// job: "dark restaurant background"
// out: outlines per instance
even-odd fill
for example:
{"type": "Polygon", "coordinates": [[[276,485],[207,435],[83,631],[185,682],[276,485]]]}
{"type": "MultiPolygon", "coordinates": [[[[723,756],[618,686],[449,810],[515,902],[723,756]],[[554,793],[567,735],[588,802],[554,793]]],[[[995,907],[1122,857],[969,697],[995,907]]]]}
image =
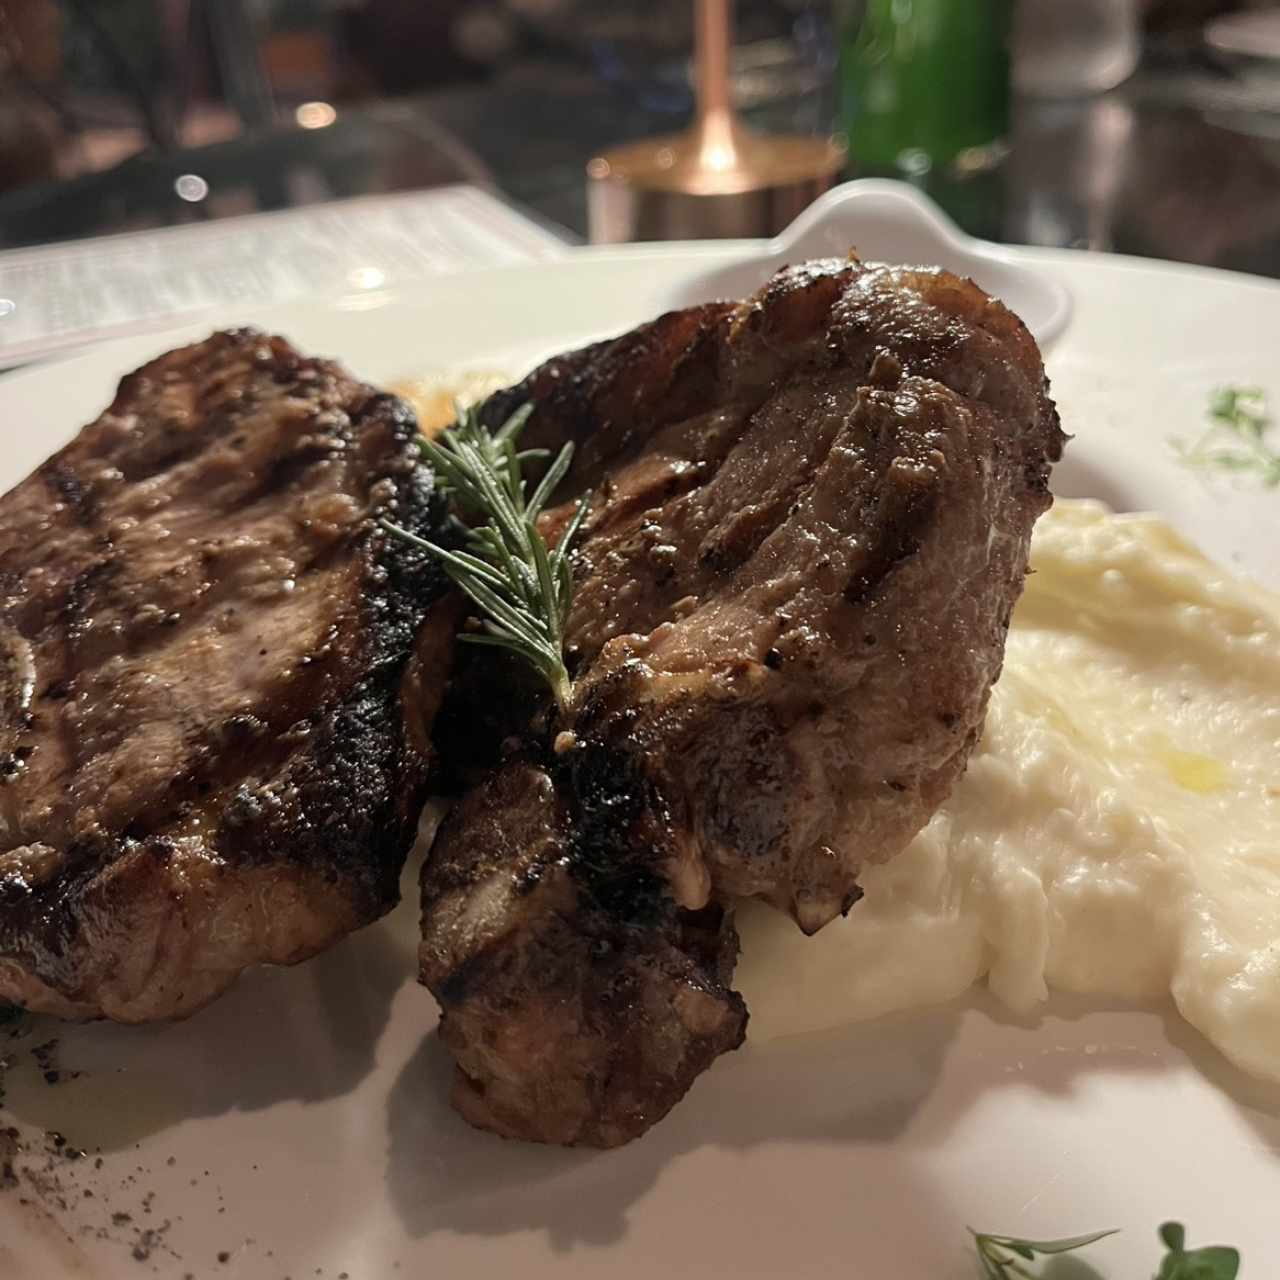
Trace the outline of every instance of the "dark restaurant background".
{"type": "MultiPolygon", "coordinates": [[[[692,110],[690,0],[469,0],[0,0],[0,247],[26,245],[462,181],[484,185],[574,238],[586,236],[585,164],[592,155],[616,143],[682,128],[692,110]]],[[[1142,47],[1136,71],[1106,91],[1047,95],[1021,83],[1009,103],[1006,144],[997,163],[964,173],[941,167],[912,175],[967,231],[999,240],[1114,250],[1280,275],[1280,61],[1222,56],[1205,43],[1204,23],[1228,11],[1277,6],[1233,0],[1154,0],[1136,5],[1142,47]]],[[[798,0],[739,0],[732,65],[733,97],[751,123],[765,130],[816,134],[847,130],[850,177],[875,170],[860,154],[858,117],[841,116],[842,48],[847,52],[851,5],[798,0]]],[[[930,5],[999,5],[1006,0],[927,0],[930,5]]]]}

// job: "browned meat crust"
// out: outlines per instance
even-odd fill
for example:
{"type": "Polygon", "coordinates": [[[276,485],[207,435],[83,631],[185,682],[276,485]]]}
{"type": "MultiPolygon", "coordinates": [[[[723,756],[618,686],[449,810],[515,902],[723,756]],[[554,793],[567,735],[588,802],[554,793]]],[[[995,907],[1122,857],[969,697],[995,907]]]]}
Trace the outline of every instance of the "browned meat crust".
{"type": "Polygon", "coordinates": [[[298,962],[389,909],[427,784],[430,724],[452,649],[452,604],[415,636],[444,583],[433,564],[376,528],[378,514],[431,533],[442,513],[427,470],[418,463],[412,414],[328,362],[305,358],[282,340],[243,329],[170,353],[125,378],[110,409],[0,502],[0,772],[0,998],[59,1014],[136,1021],[186,1015],[222,991],[247,964],[298,962]]]}
{"type": "MultiPolygon", "coordinates": [[[[597,493],[575,562],[576,597],[569,632],[574,704],[541,738],[511,714],[529,703],[469,658],[457,689],[487,700],[486,731],[521,746],[446,822],[424,874],[422,977],[443,1005],[445,1037],[459,1062],[458,1104],[469,1120],[510,1136],[609,1145],[633,1137],[663,1115],[716,1053],[740,1043],[744,1011],[728,986],[736,943],[723,923],[714,950],[688,942],[687,925],[717,919],[735,896],[767,898],[811,933],[857,901],[859,866],[900,851],[949,792],[979,734],[1023,576],[1033,520],[1049,505],[1048,473],[1064,442],[1034,342],[1018,319],[970,283],[944,273],[829,260],[781,272],[755,299],[676,312],[617,339],[551,361],[485,408],[491,423],[532,400],[528,444],[579,446],[563,497],[591,487],[597,493]],[[579,938],[605,939],[608,974],[584,964],[579,938]],[[608,985],[616,968],[631,979],[620,989],[608,985]]],[[[459,734],[447,748],[475,768],[484,758],[473,735],[459,734]]],[[[545,517],[549,534],[567,517],[568,505],[545,517]]],[[[456,709],[442,718],[442,733],[461,723],[456,709]]]]}
{"type": "Polygon", "coordinates": [[[466,796],[450,815],[428,882],[432,902],[421,953],[423,976],[447,1012],[440,1031],[459,1064],[453,1097],[457,1107],[471,1123],[511,1137],[609,1147],[627,1142],[662,1117],[721,1052],[741,1045],[746,1027],[746,1005],[729,987],[738,942],[728,915],[715,905],[699,913],[681,912],[639,857],[616,866],[616,854],[630,849],[633,823],[644,818],[638,791],[621,792],[616,776],[586,777],[601,756],[576,758],[572,783],[553,783],[564,771],[516,759],[466,796]]]}

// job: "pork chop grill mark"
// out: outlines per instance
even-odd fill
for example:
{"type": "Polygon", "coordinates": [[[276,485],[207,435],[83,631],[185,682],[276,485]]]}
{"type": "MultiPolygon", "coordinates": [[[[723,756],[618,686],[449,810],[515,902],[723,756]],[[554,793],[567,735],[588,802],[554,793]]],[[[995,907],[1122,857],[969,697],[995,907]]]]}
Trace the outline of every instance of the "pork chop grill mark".
{"type": "Polygon", "coordinates": [[[619,859],[619,851],[634,847],[633,826],[643,814],[654,807],[658,799],[651,783],[631,754],[586,742],[565,754],[551,753],[545,764],[552,778],[565,785],[565,793],[573,798],[574,806],[569,847],[569,869],[590,899],[616,920],[641,927],[653,924],[661,917],[667,897],[665,883],[649,864],[653,855],[619,859]]]}
{"type": "Polygon", "coordinates": [[[890,518],[888,538],[877,544],[869,561],[861,565],[844,589],[844,598],[851,605],[860,605],[871,599],[898,566],[908,561],[920,551],[922,533],[934,519],[937,490],[911,493],[890,518]]]}

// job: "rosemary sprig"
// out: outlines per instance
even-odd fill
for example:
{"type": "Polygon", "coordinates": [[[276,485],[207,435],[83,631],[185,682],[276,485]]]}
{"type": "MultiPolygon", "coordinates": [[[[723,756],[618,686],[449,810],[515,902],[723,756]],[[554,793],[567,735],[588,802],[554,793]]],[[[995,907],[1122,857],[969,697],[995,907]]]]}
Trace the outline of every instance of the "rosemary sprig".
{"type": "Polygon", "coordinates": [[[977,1232],[971,1229],[984,1280],[1010,1280],[1014,1277],[1033,1277],[1034,1273],[1022,1264],[1023,1260],[1033,1262],[1038,1255],[1046,1256],[1074,1251],[1116,1233],[1117,1228],[1057,1240],[1037,1241],[977,1232]]]}
{"type": "MultiPolygon", "coordinates": [[[[983,1280],[1010,1280],[1014,1277],[1031,1278],[1035,1275],[1022,1263],[1033,1261],[1038,1257],[1072,1252],[1116,1233],[1114,1229],[1051,1241],[1037,1241],[970,1231],[975,1242],[983,1280]]],[[[1236,1249],[1225,1246],[1208,1246],[1193,1250],[1185,1250],[1185,1229],[1181,1223],[1171,1221],[1161,1225],[1158,1234],[1167,1251],[1154,1280],[1237,1280],[1241,1256],[1236,1249]]]]}
{"type": "MultiPolygon", "coordinates": [[[[532,404],[523,405],[511,414],[499,430],[491,434],[481,423],[477,407],[464,405],[455,401],[455,423],[435,438],[426,435],[420,442],[424,452],[430,453],[428,447],[460,441],[474,446],[482,452],[497,472],[505,479],[507,466],[506,447],[509,442],[515,445],[533,410],[532,404]]],[[[470,515],[484,515],[483,504],[475,502],[464,488],[461,492],[447,471],[441,469],[437,461],[436,485],[440,491],[450,495],[470,515]]],[[[544,460],[551,455],[547,449],[517,450],[517,458],[522,467],[526,462],[544,460]]]]}
{"type": "Polygon", "coordinates": [[[386,521],[382,525],[391,533],[439,558],[449,576],[484,613],[483,632],[463,632],[462,641],[499,648],[521,655],[544,678],[561,710],[568,704],[572,687],[563,658],[564,630],[574,590],[568,551],[587,511],[588,499],[583,497],[554,549],[550,551],[535,522],[570,466],[574,446],[566,444],[549,466],[529,498],[525,497],[524,462],[549,456],[546,450],[518,450],[517,442],[532,406],[521,407],[493,434],[484,426],[475,410],[458,407],[457,423],[434,440],[423,439],[421,448],[462,514],[485,523],[464,529],[465,550],[449,550],[386,521]]]}
{"type": "Polygon", "coordinates": [[[1280,453],[1267,436],[1274,422],[1269,413],[1266,394],[1262,388],[1250,386],[1222,386],[1211,393],[1207,411],[1210,425],[1202,435],[1190,444],[1181,440],[1173,440],[1173,447],[1186,465],[1201,470],[1216,469],[1234,473],[1255,475],[1265,487],[1274,488],[1280,485],[1280,453]]]}

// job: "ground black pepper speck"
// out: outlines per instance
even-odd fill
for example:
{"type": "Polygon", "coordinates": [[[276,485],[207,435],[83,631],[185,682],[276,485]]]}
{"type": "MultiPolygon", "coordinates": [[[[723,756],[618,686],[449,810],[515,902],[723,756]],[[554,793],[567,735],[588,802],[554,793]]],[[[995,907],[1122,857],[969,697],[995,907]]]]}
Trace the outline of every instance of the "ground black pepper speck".
{"type": "Polygon", "coordinates": [[[19,1133],[14,1127],[0,1131],[0,1189],[8,1189],[17,1186],[19,1180],[15,1171],[14,1163],[19,1151],[19,1133]]]}
{"type": "MultiPolygon", "coordinates": [[[[52,1129],[39,1133],[12,1126],[0,1130],[0,1192],[21,1188],[18,1204],[53,1213],[69,1245],[86,1239],[124,1246],[136,1262],[149,1264],[151,1272],[160,1272],[153,1259],[162,1247],[171,1258],[179,1257],[164,1241],[172,1223],[168,1217],[157,1225],[141,1226],[137,1214],[153,1215],[157,1193],[149,1190],[138,1203],[123,1207],[119,1200],[137,1180],[133,1172],[120,1178],[101,1154],[86,1160],[87,1152],[61,1131],[52,1129]]],[[[53,1064],[58,1041],[49,1039],[31,1049],[21,1062],[32,1062],[32,1073],[45,1077],[56,1071],[61,1081],[79,1076],[53,1064]]],[[[0,1070],[20,1068],[11,1055],[0,1070]]],[[[135,1165],[136,1174],[148,1175],[148,1167],[135,1165]]],[[[0,1026],[0,1038],[9,1028],[0,1026]]]]}
{"type": "Polygon", "coordinates": [[[136,1261],[145,1261],[149,1260],[153,1251],[160,1243],[171,1224],[167,1219],[159,1228],[148,1228],[143,1231],[135,1242],[131,1252],[136,1261]]]}
{"type": "MultiPolygon", "coordinates": [[[[183,1275],[183,1280],[195,1280],[197,1272],[174,1272],[168,1268],[183,1260],[170,1242],[170,1228],[183,1222],[182,1214],[162,1218],[165,1190],[177,1182],[167,1171],[179,1164],[176,1155],[161,1156],[164,1165],[140,1163],[145,1145],[150,1157],[151,1143],[134,1142],[118,1153],[104,1157],[100,1147],[86,1151],[71,1135],[52,1129],[39,1133],[20,1124],[0,1130],[0,1194],[12,1190],[16,1203],[52,1214],[69,1245],[94,1242],[94,1249],[119,1248],[151,1274],[183,1275]],[[128,1165],[129,1150],[137,1153],[128,1165]],[[146,1187],[154,1179],[156,1190],[146,1187]]],[[[3,1104],[6,1075],[12,1085],[24,1071],[23,1090],[39,1089],[41,1080],[50,1085],[75,1079],[83,1073],[67,1069],[57,1056],[64,1050],[60,1038],[49,1038],[49,1022],[38,1018],[6,1019],[0,1005],[0,1100],[3,1104]]],[[[202,1175],[216,1197],[219,1215],[228,1215],[222,1191],[207,1168],[202,1175]]],[[[228,1249],[217,1252],[217,1262],[226,1266],[237,1252],[228,1249]]],[[[192,1189],[200,1185],[198,1176],[184,1179],[192,1189]]],[[[328,1274],[323,1266],[315,1271],[318,1278],[328,1274]]],[[[247,1238],[242,1243],[248,1249],[254,1242],[247,1238]]]]}
{"type": "Polygon", "coordinates": [[[30,1053],[46,1083],[50,1085],[57,1085],[64,1080],[77,1079],[82,1073],[78,1071],[67,1071],[62,1068],[58,1059],[60,1040],[54,1037],[30,1049],[30,1053]]]}

